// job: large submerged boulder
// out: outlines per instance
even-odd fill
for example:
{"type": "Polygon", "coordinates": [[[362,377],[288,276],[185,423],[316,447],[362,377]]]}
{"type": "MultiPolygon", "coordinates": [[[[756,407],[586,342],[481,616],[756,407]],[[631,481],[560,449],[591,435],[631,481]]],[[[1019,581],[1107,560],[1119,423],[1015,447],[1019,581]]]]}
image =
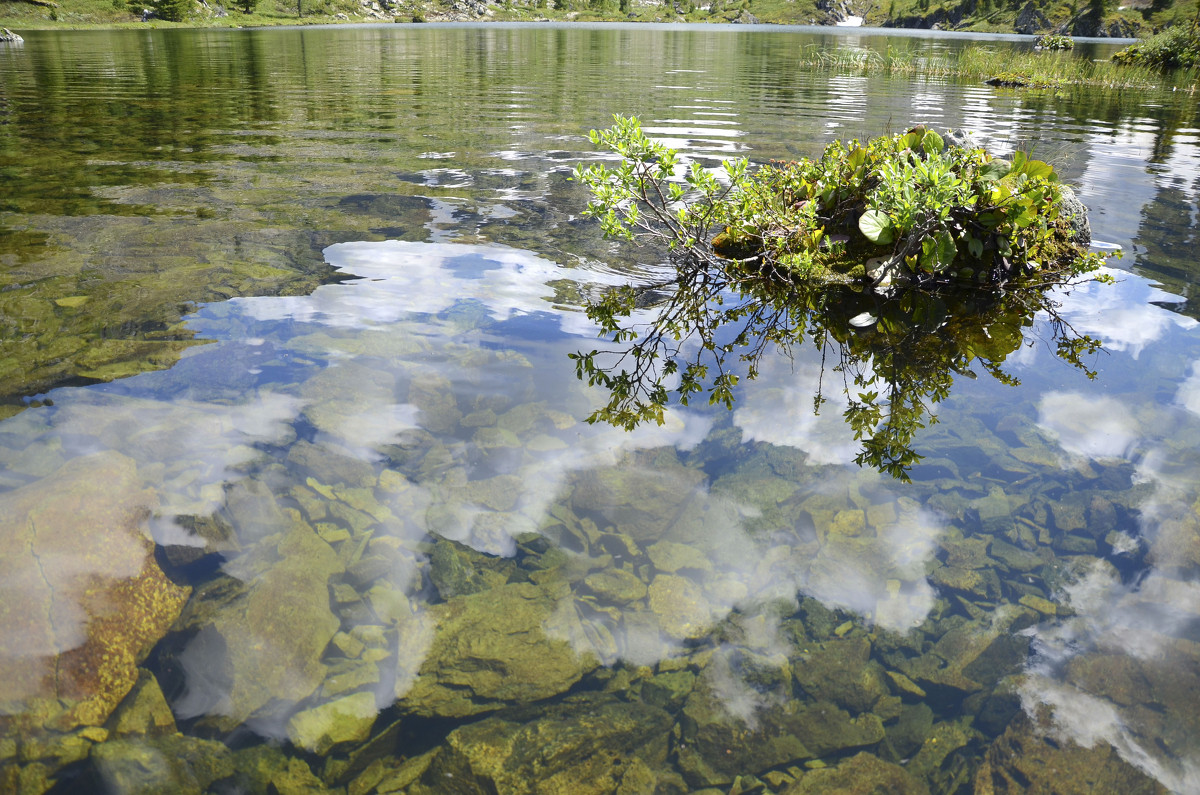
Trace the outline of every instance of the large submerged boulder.
{"type": "Polygon", "coordinates": [[[63,729],[103,723],[138,680],[138,666],[178,615],[191,591],[170,581],[155,561],[154,546],[143,527],[158,501],[153,491],[144,488],[133,460],[112,451],[73,459],[49,476],[0,497],[0,671],[0,721],[63,729]]]}
{"type": "Polygon", "coordinates": [[[313,694],[329,673],[321,658],[340,626],[339,618],[331,611],[329,586],[331,578],[345,569],[337,554],[313,529],[293,514],[286,530],[263,540],[252,552],[225,567],[230,575],[208,584],[205,597],[181,621],[181,630],[193,636],[176,658],[185,678],[186,692],[173,704],[179,714],[189,717],[206,715],[220,727],[231,729],[266,708],[300,701],[313,694]]]}

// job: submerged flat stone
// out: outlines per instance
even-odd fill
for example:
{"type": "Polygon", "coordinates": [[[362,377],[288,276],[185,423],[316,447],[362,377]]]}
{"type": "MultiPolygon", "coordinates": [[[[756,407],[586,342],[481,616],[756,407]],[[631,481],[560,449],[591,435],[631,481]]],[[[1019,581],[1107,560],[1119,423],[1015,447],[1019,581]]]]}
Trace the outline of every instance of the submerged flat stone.
{"type": "Polygon", "coordinates": [[[664,574],[655,577],[649,588],[649,608],[656,615],[663,631],[669,636],[682,639],[699,637],[707,631],[714,618],[713,609],[697,585],[685,577],[664,574]]]}
{"type": "Polygon", "coordinates": [[[190,617],[187,628],[197,633],[180,654],[179,662],[187,676],[187,692],[176,704],[177,710],[190,715],[207,714],[221,725],[232,728],[270,704],[302,701],[320,686],[328,671],[321,658],[341,623],[330,607],[330,579],[344,569],[334,550],[294,513],[288,532],[263,542],[249,560],[239,560],[232,570],[248,577],[261,566],[266,567],[233,598],[190,617]],[[211,671],[230,671],[229,679],[213,678],[211,671]]]}
{"type": "Polygon", "coordinates": [[[869,753],[862,752],[833,767],[808,771],[794,784],[783,790],[783,795],[822,795],[835,792],[841,795],[876,795],[881,792],[890,795],[927,795],[929,788],[912,776],[901,766],[884,761],[869,753]]]}

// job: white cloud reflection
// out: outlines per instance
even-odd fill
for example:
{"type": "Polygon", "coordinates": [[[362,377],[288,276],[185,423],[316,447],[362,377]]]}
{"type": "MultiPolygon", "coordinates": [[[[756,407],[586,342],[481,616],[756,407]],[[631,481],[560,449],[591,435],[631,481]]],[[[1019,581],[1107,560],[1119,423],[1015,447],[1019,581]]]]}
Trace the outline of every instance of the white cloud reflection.
{"type": "MultiPolygon", "coordinates": [[[[1124,759],[1178,794],[1200,791],[1200,636],[1196,629],[1200,624],[1200,515],[1197,511],[1200,456],[1196,454],[1198,369],[1193,364],[1190,376],[1179,384],[1174,406],[1156,404],[1155,394],[1132,391],[1118,397],[1049,390],[1038,403],[1038,420],[1073,460],[1129,461],[1143,496],[1135,503],[1139,538],[1113,539],[1117,561],[1138,553],[1140,542],[1146,565],[1137,578],[1129,582],[1107,561],[1095,558],[1068,577],[1058,593],[1073,614],[1030,628],[1036,653],[1019,690],[1027,712],[1034,716],[1049,707],[1051,734],[1089,748],[1099,741],[1111,744],[1124,759]]],[[[1145,306],[1145,315],[1154,318],[1147,340],[1169,326],[1192,328],[1194,323],[1158,307],[1145,306]]],[[[1131,344],[1124,353],[1134,359],[1144,348],[1131,344]]]]}
{"type": "Polygon", "coordinates": [[[763,358],[755,388],[747,391],[734,413],[734,421],[743,431],[745,439],[791,446],[806,452],[814,464],[845,464],[853,459],[861,447],[842,415],[849,405],[849,400],[840,382],[831,383],[823,382],[825,378],[838,379],[840,374],[823,372],[819,363],[778,356],[763,358]],[[826,400],[818,414],[814,410],[814,398],[820,392],[826,400]]]}
{"type": "Polygon", "coordinates": [[[1139,427],[1133,415],[1119,399],[1105,396],[1094,397],[1076,392],[1049,392],[1043,395],[1038,405],[1038,423],[1055,438],[1066,453],[1089,458],[1118,458],[1131,454],[1139,437],[1139,427]]]}

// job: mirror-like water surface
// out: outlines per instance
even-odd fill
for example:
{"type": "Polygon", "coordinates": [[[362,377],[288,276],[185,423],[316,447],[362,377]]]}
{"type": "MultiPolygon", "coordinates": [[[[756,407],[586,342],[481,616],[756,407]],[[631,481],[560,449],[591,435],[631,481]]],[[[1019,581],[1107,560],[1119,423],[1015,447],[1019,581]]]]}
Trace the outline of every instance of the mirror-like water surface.
{"type": "MultiPolygon", "coordinates": [[[[24,47],[0,49],[0,686],[0,790],[24,792],[667,793],[708,792],[1193,792],[1200,788],[1200,365],[1193,290],[1200,190],[1200,125],[1193,99],[1166,94],[1021,94],[972,84],[807,72],[795,66],[803,46],[888,46],[880,37],[708,29],[396,26],[369,30],[29,33],[24,47]],[[655,275],[654,256],[602,240],[569,170],[596,154],[585,137],[617,112],[639,115],[647,131],[704,164],[815,155],[826,141],[903,129],[917,121],[972,130],[996,152],[1030,145],[1078,187],[1098,240],[1125,248],[1114,286],[1090,285],[1058,295],[1060,319],[1104,345],[1078,369],[1056,357],[1050,320],[992,332],[1009,384],[983,371],[958,373],[913,439],[911,484],[852,463],[861,445],[841,415],[858,396],[812,345],[764,356],[732,410],[692,406],[631,433],[582,421],[607,398],[577,380],[569,354],[596,344],[582,302],[606,287],[655,275]]],[[[961,41],[905,37],[892,45],[944,54],[961,41]]]]}

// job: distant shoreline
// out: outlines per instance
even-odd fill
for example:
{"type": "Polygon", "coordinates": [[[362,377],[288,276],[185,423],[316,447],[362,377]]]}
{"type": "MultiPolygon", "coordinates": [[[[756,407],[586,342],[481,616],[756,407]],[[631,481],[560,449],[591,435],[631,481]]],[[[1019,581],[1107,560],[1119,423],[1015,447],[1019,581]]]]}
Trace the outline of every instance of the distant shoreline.
{"type": "MultiPolygon", "coordinates": [[[[957,31],[925,28],[858,26],[761,22],[754,24],[733,23],[725,21],[589,20],[550,19],[522,20],[509,19],[433,20],[422,22],[360,19],[340,21],[315,16],[310,23],[303,20],[262,22],[250,21],[243,24],[232,24],[233,14],[201,24],[196,20],[176,23],[154,20],[148,22],[78,23],[46,21],[30,26],[0,19],[0,27],[7,27],[17,33],[70,30],[83,31],[116,30],[261,30],[342,29],[363,29],[393,26],[409,28],[426,27],[528,27],[627,28],[663,27],[700,30],[714,28],[736,31],[797,31],[852,36],[882,36],[915,37],[928,36],[983,40],[1012,40],[1033,41],[1038,35],[1011,32],[957,31]]],[[[1136,42],[1137,38],[1091,37],[1073,37],[1076,41],[1118,45],[1136,42]]]]}

